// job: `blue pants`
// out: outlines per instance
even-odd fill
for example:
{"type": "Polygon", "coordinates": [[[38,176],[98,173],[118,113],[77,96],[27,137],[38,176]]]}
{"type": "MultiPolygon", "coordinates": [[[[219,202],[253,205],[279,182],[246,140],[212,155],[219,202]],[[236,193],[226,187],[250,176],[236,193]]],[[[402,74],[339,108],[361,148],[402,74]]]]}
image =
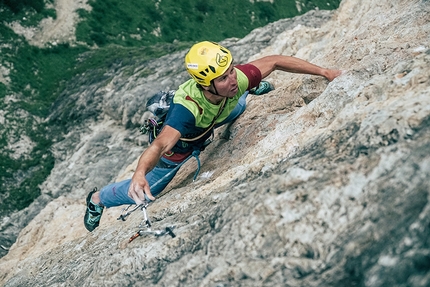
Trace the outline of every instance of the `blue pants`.
{"type": "MultiPolygon", "coordinates": [[[[150,186],[151,192],[154,197],[161,193],[174,177],[179,169],[175,171],[170,172],[181,163],[173,162],[163,157],[159,160],[163,162],[160,166],[169,166],[167,167],[160,167],[158,165],[145,176],[150,186]],[[158,182],[161,178],[161,182],[158,182]]],[[[128,196],[128,192],[131,181],[131,179],[127,179],[119,182],[110,184],[104,187],[100,191],[100,196],[101,202],[104,206],[109,207],[117,206],[127,204],[135,204],[134,200],[128,196]]],[[[249,92],[245,92],[240,98],[237,105],[226,119],[220,123],[215,125],[215,129],[234,120],[244,112],[246,108],[246,98],[249,92]]],[[[146,201],[150,201],[145,195],[146,201]]]]}

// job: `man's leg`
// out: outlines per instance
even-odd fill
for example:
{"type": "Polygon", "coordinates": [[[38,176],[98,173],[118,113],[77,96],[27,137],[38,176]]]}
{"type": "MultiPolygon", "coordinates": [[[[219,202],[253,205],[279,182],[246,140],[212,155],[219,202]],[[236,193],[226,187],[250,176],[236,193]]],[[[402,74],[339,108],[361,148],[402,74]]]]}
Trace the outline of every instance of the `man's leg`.
{"type": "MultiPolygon", "coordinates": [[[[178,170],[174,170],[174,168],[181,163],[175,163],[168,160],[164,158],[161,158],[156,167],[150,172],[145,176],[150,186],[151,192],[154,197],[158,195],[168,184],[173,178],[176,174],[178,170]]],[[[103,206],[110,207],[122,205],[127,204],[135,204],[134,200],[128,195],[128,191],[131,183],[131,178],[120,182],[114,183],[104,187],[100,191],[100,201],[103,206]]],[[[151,201],[145,196],[147,201],[151,201]]]]}
{"type": "MultiPolygon", "coordinates": [[[[84,223],[87,230],[92,231],[98,226],[103,212],[103,207],[112,207],[127,204],[135,204],[134,200],[128,196],[128,190],[130,186],[131,179],[126,180],[110,184],[104,187],[98,192],[94,190],[87,196],[87,209],[84,218],[84,223]]],[[[146,176],[151,189],[152,196],[157,196],[168,184],[176,174],[179,169],[175,170],[175,168],[181,163],[176,163],[163,158],[161,158],[156,167],[150,172],[146,176]]],[[[150,200],[145,196],[146,200],[150,203],[150,200]]]]}
{"type": "Polygon", "coordinates": [[[256,95],[260,95],[265,94],[275,89],[274,88],[274,87],[270,82],[266,81],[261,81],[259,85],[259,86],[256,87],[250,90],[250,93],[256,95]]]}
{"type": "Polygon", "coordinates": [[[237,118],[245,111],[246,107],[246,99],[249,93],[247,90],[239,99],[238,103],[230,114],[225,120],[220,123],[215,125],[215,128],[217,128],[221,126],[230,122],[231,122],[237,118]]]}
{"type": "Polygon", "coordinates": [[[249,93],[257,95],[261,95],[269,92],[273,90],[274,89],[273,85],[266,81],[262,81],[259,86],[251,91],[246,91],[239,99],[238,103],[230,114],[225,120],[220,123],[215,125],[215,129],[234,120],[237,118],[245,111],[246,107],[246,99],[249,93]]]}

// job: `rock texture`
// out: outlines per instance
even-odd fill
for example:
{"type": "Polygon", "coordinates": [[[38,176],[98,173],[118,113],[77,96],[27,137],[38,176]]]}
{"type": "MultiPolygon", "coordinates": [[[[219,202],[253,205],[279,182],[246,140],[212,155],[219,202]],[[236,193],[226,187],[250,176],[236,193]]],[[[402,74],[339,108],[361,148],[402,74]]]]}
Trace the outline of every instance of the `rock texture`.
{"type": "Polygon", "coordinates": [[[145,97],[159,88],[171,89],[187,78],[182,69],[182,52],[136,67],[131,76],[125,76],[124,66],[106,72],[104,81],[88,83],[80,82],[60,99],[51,119],[66,114],[77,122],[62,142],[56,144],[57,164],[44,186],[45,197],[54,198],[22,231],[8,254],[0,259],[0,282],[6,286],[352,286],[430,286],[430,280],[430,181],[430,77],[429,22],[430,6],[428,1],[346,0],[328,20],[312,26],[299,18],[279,22],[257,30],[243,39],[230,39],[225,41],[240,62],[273,53],[294,55],[320,65],[344,69],[345,73],[330,84],[322,78],[276,72],[269,77],[277,89],[261,97],[249,96],[247,111],[234,123],[217,131],[215,140],[200,157],[203,164],[199,180],[192,182],[196,161],[189,161],[160,198],[148,208],[155,229],[174,224],[177,238],[142,236],[128,244],[128,239],[137,231],[142,215],[135,211],[126,222],[116,221],[120,208],[108,209],[98,229],[88,234],[82,226],[85,193],[94,185],[101,186],[118,177],[129,177],[139,154],[146,144],[135,128],[141,122],[145,97]],[[77,104],[74,109],[65,109],[71,101],[77,104]]]}

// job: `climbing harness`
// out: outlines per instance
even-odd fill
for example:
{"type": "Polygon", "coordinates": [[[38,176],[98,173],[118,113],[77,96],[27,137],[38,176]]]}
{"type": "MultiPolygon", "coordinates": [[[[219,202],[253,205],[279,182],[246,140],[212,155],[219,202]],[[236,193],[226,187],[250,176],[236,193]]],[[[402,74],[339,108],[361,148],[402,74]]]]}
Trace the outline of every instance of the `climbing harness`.
{"type": "MultiPolygon", "coordinates": [[[[147,235],[154,235],[158,237],[165,235],[169,235],[173,238],[177,236],[173,233],[174,225],[165,227],[165,229],[159,230],[151,230],[152,224],[148,216],[147,211],[147,207],[149,206],[149,202],[145,200],[143,203],[132,207],[134,205],[129,205],[122,210],[120,216],[116,219],[119,220],[126,221],[126,219],[130,214],[139,209],[141,210],[143,215],[143,219],[139,225],[139,230],[129,239],[129,243],[135,239],[140,236],[147,235]]],[[[162,182],[165,178],[169,177],[172,173],[177,171],[183,164],[191,158],[194,157],[196,158],[198,166],[196,172],[194,176],[193,181],[195,181],[198,175],[201,166],[199,156],[201,150],[195,150],[188,157],[168,173],[161,178],[149,188],[153,188],[162,182]]]]}

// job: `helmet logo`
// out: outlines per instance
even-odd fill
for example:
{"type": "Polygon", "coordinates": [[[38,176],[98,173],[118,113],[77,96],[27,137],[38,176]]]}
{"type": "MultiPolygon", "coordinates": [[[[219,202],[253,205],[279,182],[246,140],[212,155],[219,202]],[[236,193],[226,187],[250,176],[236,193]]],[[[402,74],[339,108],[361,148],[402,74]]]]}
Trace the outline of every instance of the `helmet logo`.
{"type": "Polygon", "coordinates": [[[189,69],[193,69],[194,70],[198,69],[198,64],[196,63],[187,63],[187,68],[189,69]]]}
{"type": "Polygon", "coordinates": [[[221,67],[223,67],[227,65],[228,61],[228,56],[223,55],[225,56],[218,54],[220,53],[217,53],[216,58],[216,63],[221,67]]]}
{"type": "Polygon", "coordinates": [[[202,49],[200,49],[199,53],[202,57],[203,56],[207,55],[208,51],[209,50],[205,47],[202,47],[202,49]]]}

